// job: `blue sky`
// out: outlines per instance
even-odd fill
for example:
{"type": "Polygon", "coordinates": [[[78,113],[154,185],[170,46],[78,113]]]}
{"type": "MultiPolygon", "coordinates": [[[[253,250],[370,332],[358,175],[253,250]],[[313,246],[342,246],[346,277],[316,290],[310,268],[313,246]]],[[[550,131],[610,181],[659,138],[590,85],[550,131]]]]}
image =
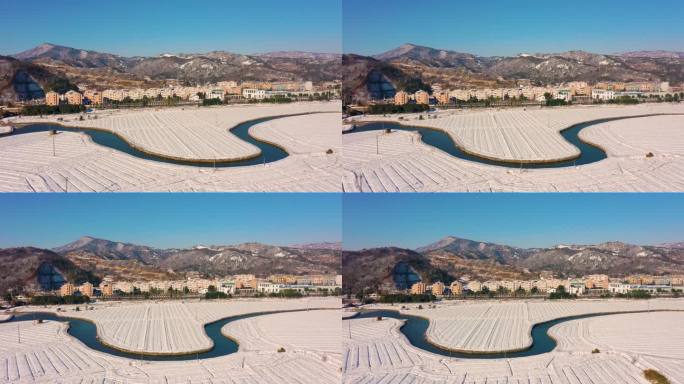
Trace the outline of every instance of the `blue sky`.
{"type": "Polygon", "coordinates": [[[68,243],[84,235],[112,240],[159,247],[185,247],[201,244],[231,244],[252,241],[278,245],[327,241],[341,241],[341,199],[339,194],[271,194],[231,193],[211,194],[197,193],[149,194],[145,193],[75,194],[0,194],[0,248],[29,245],[50,248],[68,243]]]}
{"type": "Polygon", "coordinates": [[[406,43],[411,43],[487,56],[542,52],[558,52],[577,49],[601,53],[611,53],[635,50],[673,50],[684,51],[684,28],[681,27],[684,13],[684,0],[633,0],[609,1],[591,0],[557,1],[527,0],[452,1],[436,0],[343,0],[343,51],[367,55],[380,53],[406,43]]]}
{"type": "Polygon", "coordinates": [[[491,194],[439,194],[344,194],[343,199],[343,230],[344,248],[350,250],[390,245],[408,248],[414,248],[431,243],[449,235],[475,240],[525,247],[541,247],[565,243],[592,244],[614,240],[644,245],[678,241],[684,241],[684,225],[682,219],[684,208],[684,194],[656,194],[652,193],[632,194],[592,194],[588,193],[562,194],[551,193],[533,194],[520,193],[514,194],[495,193],[491,194]]]}
{"type": "Polygon", "coordinates": [[[14,54],[45,42],[85,49],[108,52],[127,56],[138,55],[156,55],[167,52],[176,53],[192,53],[222,50],[243,53],[251,53],[281,50],[300,50],[320,52],[341,52],[341,0],[269,0],[247,1],[215,0],[190,1],[184,0],[135,0],[93,1],[1,0],[0,5],[2,20],[2,38],[0,42],[0,54],[14,54]]]}

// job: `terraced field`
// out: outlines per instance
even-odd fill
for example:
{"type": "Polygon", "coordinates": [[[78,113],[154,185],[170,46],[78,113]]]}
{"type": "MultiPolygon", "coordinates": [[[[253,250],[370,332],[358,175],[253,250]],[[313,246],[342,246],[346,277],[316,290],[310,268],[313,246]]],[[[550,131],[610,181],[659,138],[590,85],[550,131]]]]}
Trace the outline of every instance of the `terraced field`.
{"type": "MultiPolygon", "coordinates": [[[[448,349],[471,352],[487,352],[510,351],[524,349],[532,344],[531,333],[532,325],[560,318],[594,313],[650,310],[661,309],[684,310],[684,300],[663,300],[644,301],[616,300],[581,300],[569,302],[537,301],[524,301],[493,303],[458,302],[440,305],[435,308],[418,310],[415,306],[407,306],[407,310],[401,310],[402,313],[426,317],[431,322],[426,336],[431,343],[448,349]]],[[[398,309],[397,307],[378,306],[379,308],[398,309]]]]}
{"type": "Polygon", "coordinates": [[[290,310],[313,308],[337,308],[340,304],[339,298],[323,299],[281,300],[238,300],[211,302],[186,302],[140,303],[136,304],[118,303],[96,305],[92,311],[80,311],[68,310],[59,314],[91,321],[96,324],[99,339],[116,348],[128,351],[155,354],[169,354],[190,353],[210,348],[213,344],[204,331],[203,325],[224,318],[250,313],[269,311],[290,310]]]}
{"type": "MultiPolygon", "coordinates": [[[[317,348],[340,343],[339,333],[320,333],[324,328],[308,328],[309,336],[298,341],[276,340],[277,345],[286,344],[286,352],[279,353],[271,347],[273,340],[261,340],[261,335],[277,335],[284,326],[301,332],[313,323],[308,317],[314,314],[316,321],[335,322],[324,327],[334,327],[339,330],[339,311],[314,311],[293,313],[275,320],[261,320],[257,325],[249,324],[257,317],[236,321],[236,329],[252,330],[249,334],[236,334],[238,341],[250,346],[233,354],[217,358],[196,361],[174,362],[159,362],[135,361],[117,357],[89,349],[66,333],[66,325],[58,322],[47,322],[40,324],[25,322],[0,324],[0,383],[45,383],[66,382],[89,383],[252,383],[339,383],[341,379],[339,369],[341,362],[339,348],[336,352],[317,348]],[[21,343],[17,338],[17,323],[20,327],[21,343]]],[[[204,310],[204,314],[209,316],[214,310],[204,310]]],[[[265,318],[279,315],[264,315],[265,318]]]]}
{"type": "Polygon", "coordinates": [[[291,155],[281,160],[263,165],[212,169],[162,163],[135,157],[92,143],[86,135],[71,133],[62,133],[56,136],[40,133],[33,133],[0,138],[0,191],[13,192],[33,191],[37,192],[94,191],[285,191],[300,192],[339,191],[341,177],[339,128],[341,116],[337,113],[322,113],[271,120],[252,127],[250,131],[262,139],[282,144],[291,155]],[[332,149],[333,153],[327,154],[327,149],[332,149]]]}
{"type": "MultiPolygon", "coordinates": [[[[381,321],[370,318],[345,320],[342,327],[343,345],[343,383],[401,383],[406,382],[429,383],[509,383],[600,384],[621,383],[648,384],[642,374],[644,369],[657,369],[675,384],[684,383],[684,333],[681,329],[684,318],[683,312],[653,312],[636,314],[613,315],[569,321],[552,327],[550,333],[558,342],[558,347],[552,352],[534,356],[510,359],[465,360],[432,354],[412,346],[399,331],[402,321],[388,318],[381,321]],[[599,348],[600,353],[592,353],[593,348],[599,348]]],[[[563,309],[561,302],[559,307],[536,307],[529,312],[531,316],[544,316],[574,312],[577,308],[563,309]]],[[[489,309],[501,315],[517,315],[519,310],[512,311],[503,304],[495,304],[507,309],[489,309]]],[[[483,314],[482,309],[475,306],[467,311],[483,314]]],[[[665,304],[654,301],[651,305],[655,307],[665,304]]]]}
{"type": "MultiPolygon", "coordinates": [[[[125,110],[104,111],[96,114],[97,119],[85,120],[81,121],[78,116],[66,117],[63,125],[104,129],[116,133],[135,146],[148,152],[168,157],[189,160],[234,160],[258,155],[259,151],[257,147],[243,141],[228,131],[242,122],[264,117],[313,112],[340,112],[340,103],[297,103],[281,105],[267,105],[251,106],[245,105],[205,108],[184,108],[125,110]]],[[[54,118],[21,117],[16,123],[41,122],[55,121],[54,118]]]]}
{"type": "MultiPolygon", "coordinates": [[[[541,169],[517,169],[492,166],[456,158],[422,142],[415,133],[400,131],[390,133],[364,132],[343,135],[344,161],[343,187],[345,191],[383,192],[406,191],[428,192],[439,191],[488,192],[534,191],[538,192],[609,191],[640,192],[645,191],[684,191],[684,136],[681,132],[684,116],[656,116],[606,122],[589,127],[580,132],[580,137],[600,145],[608,153],[608,158],[599,162],[573,167],[541,169]]],[[[684,106],[639,106],[616,108],[595,108],[586,112],[573,109],[539,113],[554,113],[557,128],[566,126],[581,117],[585,120],[621,115],[655,113],[684,113],[684,106]]],[[[445,124],[457,118],[445,117],[427,120],[424,124],[445,124]]],[[[550,134],[560,137],[555,129],[550,134]]]]}

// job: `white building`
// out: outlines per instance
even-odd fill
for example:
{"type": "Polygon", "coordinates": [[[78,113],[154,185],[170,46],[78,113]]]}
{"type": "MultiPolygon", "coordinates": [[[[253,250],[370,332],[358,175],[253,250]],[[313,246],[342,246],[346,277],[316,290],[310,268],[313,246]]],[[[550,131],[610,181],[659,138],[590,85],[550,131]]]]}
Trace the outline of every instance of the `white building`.
{"type": "Polygon", "coordinates": [[[242,94],[244,98],[251,99],[255,99],[260,100],[265,98],[266,96],[266,92],[265,90],[250,88],[246,88],[242,90],[242,94]]]}
{"type": "Polygon", "coordinates": [[[205,98],[208,99],[218,99],[223,100],[225,95],[225,91],[223,89],[215,88],[207,92],[205,98]]]}
{"type": "Polygon", "coordinates": [[[599,100],[611,100],[615,98],[615,93],[613,90],[609,90],[593,88],[591,96],[592,96],[592,99],[599,100]]]}

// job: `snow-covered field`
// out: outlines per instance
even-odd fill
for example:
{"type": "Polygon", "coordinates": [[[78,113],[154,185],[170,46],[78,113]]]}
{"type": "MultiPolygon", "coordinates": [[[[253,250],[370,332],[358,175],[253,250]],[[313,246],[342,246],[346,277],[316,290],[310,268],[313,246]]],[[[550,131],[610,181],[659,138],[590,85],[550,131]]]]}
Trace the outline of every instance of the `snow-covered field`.
{"type": "Polygon", "coordinates": [[[210,302],[181,302],[175,301],[155,303],[144,302],[138,303],[104,303],[95,305],[93,311],[75,311],[73,307],[61,306],[68,311],[59,314],[92,321],[96,324],[99,339],[116,348],[128,351],[159,354],[167,354],[190,353],[211,348],[212,342],[205,334],[203,325],[223,318],[256,312],[305,309],[310,308],[339,308],[340,300],[336,298],[312,298],[297,300],[275,299],[253,300],[233,300],[210,302]]]}
{"type": "MultiPolygon", "coordinates": [[[[307,311],[284,314],[265,315],[236,321],[226,332],[241,343],[239,352],[222,357],[189,361],[154,362],[125,359],[89,349],[67,333],[65,324],[57,322],[47,322],[40,324],[25,322],[0,324],[0,382],[15,383],[53,383],[57,382],[80,383],[312,383],[339,383],[341,360],[339,329],[340,325],[339,310],[307,311]],[[278,347],[284,347],[286,352],[278,353],[278,347]],[[17,323],[21,337],[20,343],[17,336],[17,323]],[[293,338],[295,334],[306,335],[300,338],[293,338]]],[[[203,315],[211,317],[222,310],[208,308],[203,315]]],[[[271,306],[264,302],[259,310],[268,310],[271,306]]]]}
{"type": "MultiPolygon", "coordinates": [[[[53,137],[45,133],[33,133],[0,138],[0,191],[37,191],[171,191],[175,192],[204,191],[248,191],[339,192],[342,175],[341,163],[340,113],[322,113],[281,118],[261,123],[249,129],[257,137],[283,146],[291,154],[283,160],[261,165],[217,169],[177,165],[137,158],[93,143],[87,135],[64,132],[54,137],[55,153],[53,157],[53,137]],[[333,154],[325,153],[332,148],[333,154]]],[[[313,103],[305,109],[332,110],[340,110],[339,103],[313,103]]],[[[269,113],[302,112],[305,104],[291,105],[289,111],[265,109],[259,110],[265,117],[269,113]]],[[[223,109],[205,108],[206,112],[194,111],[187,112],[212,114],[223,109]]],[[[225,107],[227,117],[237,113],[232,107],[225,107]]],[[[253,117],[253,112],[248,116],[237,115],[233,119],[248,119],[253,117]]],[[[107,121],[106,117],[86,123],[107,121]]],[[[169,111],[164,113],[181,113],[169,111]]],[[[224,130],[226,136],[231,135],[224,130]]]]}
{"type": "MultiPolygon", "coordinates": [[[[335,102],[309,102],[277,105],[241,105],[205,108],[189,107],[181,108],[117,110],[107,110],[93,114],[99,118],[80,121],[78,115],[65,116],[62,125],[103,129],[116,133],[135,146],[148,152],[168,157],[189,160],[233,160],[259,155],[259,149],[233,135],[229,130],[242,122],[270,116],[276,116],[312,112],[340,112],[340,104],[335,102]]],[[[12,120],[16,123],[45,122],[56,122],[57,117],[53,116],[43,117],[27,116],[12,120]]]]}
{"type": "MultiPolygon", "coordinates": [[[[343,344],[343,383],[397,383],[404,382],[427,383],[550,383],[577,384],[648,383],[642,376],[643,369],[654,368],[664,374],[674,383],[684,384],[684,312],[651,312],[636,314],[614,315],[570,321],[550,328],[551,335],[558,340],[559,346],[552,352],[540,355],[520,358],[476,360],[451,358],[426,352],[412,346],[399,331],[402,321],[386,318],[382,322],[371,318],[345,320],[342,328],[343,344]],[[593,348],[598,348],[601,353],[591,354],[593,348]]],[[[578,303],[559,303],[557,308],[538,307],[529,312],[530,319],[536,316],[562,316],[577,312],[578,303]],[[566,304],[571,307],[562,308],[566,304]]],[[[512,317],[502,318],[501,327],[515,318],[518,312],[505,309],[489,309],[503,316],[508,313],[512,317]]],[[[621,301],[606,303],[605,308],[619,310],[625,306],[621,301]]],[[[656,307],[667,305],[660,301],[652,301],[650,305],[656,307]]],[[[508,337],[508,334],[499,332],[497,337],[508,337]]]]}
{"type": "MultiPolygon", "coordinates": [[[[574,167],[539,169],[519,169],[493,166],[456,158],[422,142],[415,132],[396,131],[389,134],[378,132],[359,132],[343,136],[344,163],[343,190],[348,191],[466,191],[471,192],[496,191],[684,191],[684,134],[681,128],[684,124],[684,116],[655,116],[613,121],[595,125],[581,131],[579,136],[606,149],[608,158],[598,162],[574,167]],[[654,157],[645,157],[650,151],[654,157]]],[[[515,137],[508,134],[490,134],[472,146],[471,151],[505,157],[507,153],[532,153],[532,148],[546,148],[539,153],[547,153],[550,158],[562,157],[563,152],[555,151],[556,146],[543,144],[544,139],[554,142],[550,137],[563,140],[556,131],[578,122],[608,117],[637,115],[655,113],[684,113],[684,105],[645,105],[630,107],[612,107],[556,109],[549,111],[518,111],[480,112],[420,121],[411,120],[408,124],[448,125],[463,120],[471,119],[470,115],[493,114],[531,116],[549,114],[553,129],[545,134],[532,133],[523,136],[524,128],[518,123],[515,137]],[[494,136],[509,144],[492,144],[494,136]]],[[[459,127],[458,133],[450,132],[458,142],[462,142],[461,136],[475,138],[479,135],[462,133],[469,132],[468,126],[459,127]]]]}
{"type": "MultiPolygon", "coordinates": [[[[476,352],[493,352],[525,349],[531,345],[532,341],[530,334],[534,324],[564,317],[594,313],[634,311],[659,309],[684,310],[684,300],[673,300],[664,299],[647,301],[617,300],[540,301],[483,302],[477,303],[470,301],[455,301],[437,305],[436,308],[417,309],[417,305],[410,305],[400,312],[426,318],[431,322],[426,337],[432,343],[448,349],[476,352]]],[[[382,305],[377,307],[397,310],[402,307],[398,305],[392,306],[382,305]]]]}

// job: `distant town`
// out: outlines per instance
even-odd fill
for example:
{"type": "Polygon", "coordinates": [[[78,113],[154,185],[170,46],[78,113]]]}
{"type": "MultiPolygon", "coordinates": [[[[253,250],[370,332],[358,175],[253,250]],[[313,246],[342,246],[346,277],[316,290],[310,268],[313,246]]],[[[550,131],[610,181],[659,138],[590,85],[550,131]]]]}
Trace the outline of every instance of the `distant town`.
{"type": "Polygon", "coordinates": [[[78,86],[79,90],[71,90],[61,94],[50,90],[45,95],[44,104],[51,106],[56,106],[61,104],[103,106],[102,105],[134,103],[138,101],[145,101],[150,105],[164,105],[164,100],[187,101],[200,104],[203,100],[216,100],[224,102],[236,102],[259,101],[270,99],[285,98],[300,100],[331,98],[338,96],[340,89],[340,82],[325,82],[315,86],[311,81],[296,82],[249,82],[223,81],[202,86],[191,86],[171,85],[164,88],[156,88],[108,89],[100,90],[89,88],[84,85],[78,86]]]}
{"type": "MultiPolygon", "coordinates": [[[[392,289],[371,293],[367,297],[372,300],[380,299],[385,295],[409,295],[417,297],[426,297],[447,298],[452,297],[461,298],[471,296],[488,297],[525,296],[532,295],[547,296],[562,293],[574,296],[591,296],[595,297],[669,295],[679,296],[684,290],[684,275],[663,276],[643,275],[632,275],[624,277],[613,277],[603,274],[588,275],[577,278],[563,279],[555,278],[549,273],[542,273],[541,278],[536,280],[489,280],[485,281],[471,280],[465,278],[447,283],[440,281],[429,282],[421,281],[415,282],[407,289],[392,289]]],[[[360,299],[366,295],[360,294],[356,297],[360,299]]]]}
{"type": "Polygon", "coordinates": [[[412,93],[402,90],[397,91],[393,98],[372,101],[371,104],[393,104],[397,106],[412,104],[425,105],[456,106],[460,104],[468,104],[484,106],[500,106],[522,104],[537,104],[544,103],[548,105],[569,103],[576,104],[615,103],[636,103],[642,101],[678,101],[684,98],[684,85],[671,86],[669,82],[600,82],[593,85],[583,81],[576,81],[550,86],[533,86],[529,80],[517,80],[518,87],[512,88],[482,88],[460,89],[444,89],[442,85],[437,83],[430,86],[431,90],[418,90],[412,93]]]}
{"type": "Polygon", "coordinates": [[[240,274],[217,278],[204,278],[197,272],[189,272],[184,280],[118,281],[106,275],[99,284],[87,281],[81,283],[71,282],[64,282],[58,289],[46,291],[37,291],[15,296],[8,294],[3,298],[7,306],[10,301],[52,304],[85,302],[93,299],[108,300],[157,298],[156,299],[199,297],[208,299],[237,297],[256,297],[260,296],[279,297],[326,296],[340,295],[342,288],[342,275],[301,275],[275,274],[261,279],[253,274],[240,274]]]}
{"type": "Polygon", "coordinates": [[[326,101],[340,98],[341,81],[329,81],[315,84],[311,81],[270,82],[264,81],[226,81],[194,86],[187,86],[175,81],[165,87],[154,88],[98,89],[82,84],[77,85],[75,89],[59,92],[52,90],[46,92],[43,98],[15,102],[5,106],[0,105],[0,111],[3,117],[14,114],[37,115],[84,112],[91,108],[130,108],[176,106],[191,106],[250,103],[286,103],[298,101],[326,101]]]}

